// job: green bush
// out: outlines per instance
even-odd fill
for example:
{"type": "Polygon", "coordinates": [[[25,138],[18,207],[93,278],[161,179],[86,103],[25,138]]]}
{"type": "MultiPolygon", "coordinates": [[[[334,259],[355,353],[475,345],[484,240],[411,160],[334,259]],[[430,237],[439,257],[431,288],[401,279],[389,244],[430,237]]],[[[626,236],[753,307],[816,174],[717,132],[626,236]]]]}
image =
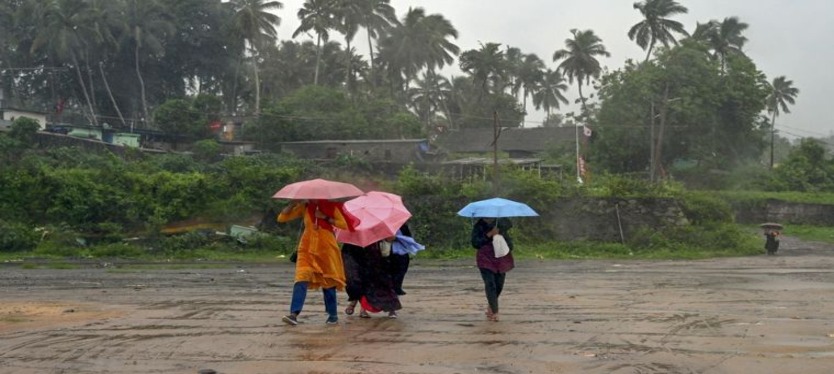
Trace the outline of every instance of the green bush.
{"type": "Polygon", "coordinates": [[[39,237],[38,233],[30,226],[22,223],[0,220],[0,252],[10,252],[27,251],[33,249],[37,244],[39,237]]]}
{"type": "Polygon", "coordinates": [[[685,215],[690,222],[697,225],[712,223],[728,223],[733,222],[734,218],[733,212],[729,204],[722,199],[712,194],[701,192],[686,193],[682,195],[681,203],[681,207],[685,215]]]}

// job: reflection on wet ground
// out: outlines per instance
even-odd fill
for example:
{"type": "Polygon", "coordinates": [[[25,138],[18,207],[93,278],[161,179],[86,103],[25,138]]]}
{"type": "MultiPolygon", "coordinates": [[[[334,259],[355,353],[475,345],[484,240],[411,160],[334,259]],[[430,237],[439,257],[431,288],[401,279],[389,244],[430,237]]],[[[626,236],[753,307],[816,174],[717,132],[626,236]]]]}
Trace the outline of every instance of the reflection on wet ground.
{"type": "Polygon", "coordinates": [[[521,261],[509,275],[501,303],[501,323],[486,322],[485,301],[478,271],[466,261],[444,262],[416,259],[406,279],[407,289],[399,319],[389,319],[382,313],[367,319],[341,314],[339,326],[327,326],[320,292],[310,292],[298,326],[285,326],[279,321],[289,302],[293,268],[287,263],[193,270],[116,270],[105,268],[61,270],[24,269],[7,265],[0,272],[0,373],[196,373],[203,368],[222,373],[721,373],[775,372],[828,373],[834,365],[834,332],[830,312],[834,303],[834,251],[827,246],[809,247],[788,240],[777,257],[763,256],[695,261],[521,261]]]}

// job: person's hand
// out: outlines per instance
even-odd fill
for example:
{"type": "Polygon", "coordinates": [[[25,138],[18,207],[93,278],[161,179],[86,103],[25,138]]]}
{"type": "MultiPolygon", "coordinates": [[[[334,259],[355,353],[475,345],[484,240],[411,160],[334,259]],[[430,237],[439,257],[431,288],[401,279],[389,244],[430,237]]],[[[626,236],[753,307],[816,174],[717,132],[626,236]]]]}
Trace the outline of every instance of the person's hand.
{"type": "Polygon", "coordinates": [[[498,228],[497,227],[493,227],[490,231],[487,232],[487,236],[491,238],[495,235],[500,234],[500,232],[498,228]]]}

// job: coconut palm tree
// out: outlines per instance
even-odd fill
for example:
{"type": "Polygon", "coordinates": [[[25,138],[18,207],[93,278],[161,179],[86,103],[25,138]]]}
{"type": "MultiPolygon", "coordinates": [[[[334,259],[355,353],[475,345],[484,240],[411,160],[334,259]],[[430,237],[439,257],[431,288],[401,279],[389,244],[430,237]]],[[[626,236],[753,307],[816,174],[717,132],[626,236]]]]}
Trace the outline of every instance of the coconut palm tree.
{"type": "Polygon", "coordinates": [[[302,8],[298,11],[297,15],[302,24],[294,31],[292,37],[295,38],[302,33],[308,33],[311,31],[317,35],[316,39],[317,55],[313,84],[317,86],[318,82],[321,54],[321,44],[329,41],[329,31],[337,28],[338,24],[334,12],[334,2],[331,0],[306,0],[302,8]]]}
{"type": "Polygon", "coordinates": [[[449,80],[431,71],[427,71],[423,74],[423,78],[415,80],[414,87],[410,88],[408,94],[411,107],[421,120],[423,120],[426,131],[430,129],[432,124],[431,122],[435,117],[437,111],[442,109],[448,119],[450,120],[449,110],[446,103],[451,87],[449,80]]]}
{"type": "Polygon", "coordinates": [[[561,104],[568,104],[569,102],[564,93],[568,88],[563,75],[557,70],[547,69],[544,73],[539,86],[535,88],[532,94],[533,103],[536,109],[544,109],[549,117],[553,108],[559,109],[561,104]]]}
{"type": "Polygon", "coordinates": [[[767,99],[767,104],[766,108],[771,115],[771,143],[770,166],[772,170],[774,163],[774,154],[773,150],[775,133],[775,121],[780,113],[780,108],[782,113],[790,113],[789,106],[795,104],[795,99],[799,92],[798,88],[794,87],[792,80],[787,80],[785,76],[780,76],[775,78],[770,86],[771,90],[770,94],[767,99]]]}
{"type": "Polygon", "coordinates": [[[389,34],[379,41],[379,58],[381,63],[385,65],[389,79],[393,85],[399,85],[402,92],[407,91],[408,83],[416,77],[418,72],[425,68],[432,70],[452,63],[459,52],[459,48],[450,39],[457,38],[458,33],[451,23],[439,14],[426,15],[424,8],[410,8],[399,25],[392,28],[389,34]]]}
{"type": "Polygon", "coordinates": [[[734,55],[744,56],[742,49],[747,39],[742,35],[749,25],[741,21],[736,17],[728,17],[720,22],[712,20],[705,24],[697,24],[695,32],[693,33],[692,38],[705,44],[709,49],[713,51],[713,58],[720,60],[722,71],[726,70],[726,61],[729,56],[734,55]]]}
{"type": "Polygon", "coordinates": [[[590,85],[590,79],[598,77],[602,69],[597,57],[598,56],[610,57],[610,53],[605,48],[600,38],[590,29],[582,31],[575,29],[570,30],[574,38],[565,40],[566,48],[556,51],[553,56],[553,62],[561,61],[559,68],[567,77],[571,84],[576,79],[578,86],[580,101],[583,112],[586,112],[586,100],[583,95],[582,88],[583,82],[590,85]]]}
{"type": "Polygon", "coordinates": [[[164,3],[159,0],[128,0],[126,19],[129,31],[129,40],[132,44],[134,52],[134,65],[140,87],[140,94],[144,119],[148,123],[153,122],[148,106],[145,82],[141,72],[141,63],[142,51],[152,56],[164,53],[164,40],[175,31],[174,25],[170,22],[170,14],[166,9],[164,3]]]}
{"type": "Polygon", "coordinates": [[[360,0],[360,5],[362,12],[362,16],[361,25],[366,29],[369,53],[370,73],[372,79],[370,80],[372,85],[376,85],[375,78],[375,64],[373,40],[389,30],[392,26],[400,24],[396,17],[395,9],[390,4],[390,0],[360,0]]]}
{"type": "Polygon", "coordinates": [[[86,13],[87,4],[78,1],[66,0],[51,0],[38,5],[30,3],[32,7],[27,9],[38,21],[36,34],[32,42],[30,50],[32,54],[42,51],[60,60],[69,62],[74,69],[89,112],[85,114],[93,125],[97,125],[97,120],[87,85],[82,75],[80,58],[83,54],[84,45],[78,29],[85,29],[86,24],[83,20],[86,13]]]}
{"type": "Polygon", "coordinates": [[[669,17],[679,14],[686,14],[688,9],[673,0],[645,0],[644,2],[634,3],[634,9],[638,9],[644,17],[642,21],[632,26],[628,33],[629,39],[635,41],[643,49],[648,51],[645,59],[647,62],[657,42],[659,42],[666,47],[671,43],[677,45],[677,41],[673,33],[682,34],[688,36],[688,34],[684,27],[680,22],[669,19],[669,17]]]}
{"type": "Polygon", "coordinates": [[[486,44],[481,44],[481,48],[477,50],[470,50],[463,52],[460,56],[460,60],[459,64],[462,71],[471,75],[473,79],[473,83],[481,87],[482,94],[493,92],[497,93],[503,91],[504,86],[499,86],[503,80],[502,78],[506,73],[507,62],[504,58],[504,51],[501,50],[501,44],[495,43],[488,43],[486,44]]]}
{"type": "MultiPolygon", "coordinates": [[[[527,111],[527,99],[543,85],[544,80],[545,64],[537,55],[533,54],[523,55],[523,59],[520,66],[518,66],[517,75],[513,89],[516,92],[522,90],[522,102],[525,115],[527,111]]],[[[522,127],[526,124],[522,123],[522,127]]]]}
{"type": "Polygon", "coordinates": [[[277,32],[276,27],[280,25],[281,18],[269,11],[283,9],[283,3],[276,1],[254,0],[231,0],[230,4],[234,10],[233,26],[237,34],[244,39],[253,57],[253,72],[255,83],[255,99],[254,112],[259,115],[260,110],[260,81],[258,65],[258,54],[268,44],[274,44],[277,39],[277,32]]]}

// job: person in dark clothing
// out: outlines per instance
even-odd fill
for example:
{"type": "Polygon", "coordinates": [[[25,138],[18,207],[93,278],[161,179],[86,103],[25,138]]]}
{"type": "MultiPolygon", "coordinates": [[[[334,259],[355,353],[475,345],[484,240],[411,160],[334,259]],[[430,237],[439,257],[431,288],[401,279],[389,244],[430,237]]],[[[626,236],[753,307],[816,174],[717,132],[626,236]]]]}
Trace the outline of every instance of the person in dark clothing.
{"type": "Polygon", "coordinates": [[[768,255],[775,255],[779,248],[779,241],[780,231],[773,229],[767,229],[764,234],[766,238],[765,247],[768,255]]]}
{"type": "Polygon", "coordinates": [[[389,271],[388,256],[384,256],[382,246],[389,245],[393,238],[389,238],[372,244],[366,247],[362,247],[347,243],[342,245],[342,253],[347,281],[346,288],[349,303],[345,311],[348,316],[353,314],[358,302],[360,306],[360,318],[370,318],[369,312],[374,313],[382,311],[388,312],[389,318],[397,318],[397,312],[402,306],[395,290],[393,278],[389,271]]]}
{"type": "Polygon", "coordinates": [[[512,254],[513,246],[509,231],[513,224],[506,218],[479,218],[474,224],[471,235],[471,244],[477,250],[476,257],[476,263],[483,280],[488,306],[486,313],[488,321],[498,321],[499,306],[498,299],[502,293],[507,272],[514,268],[514,260],[512,254]],[[494,236],[501,234],[510,250],[508,254],[497,258],[493,244],[494,236]]]}
{"type": "MultiPolygon", "coordinates": [[[[392,251],[391,255],[388,257],[389,269],[394,285],[394,289],[397,294],[401,296],[406,294],[402,287],[406,273],[407,273],[410,262],[410,255],[407,253],[397,253],[397,251],[392,251]]],[[[410,237],[413,237],[410,229],[406,223],[400,229],[400,234],[410,237]]]]}

